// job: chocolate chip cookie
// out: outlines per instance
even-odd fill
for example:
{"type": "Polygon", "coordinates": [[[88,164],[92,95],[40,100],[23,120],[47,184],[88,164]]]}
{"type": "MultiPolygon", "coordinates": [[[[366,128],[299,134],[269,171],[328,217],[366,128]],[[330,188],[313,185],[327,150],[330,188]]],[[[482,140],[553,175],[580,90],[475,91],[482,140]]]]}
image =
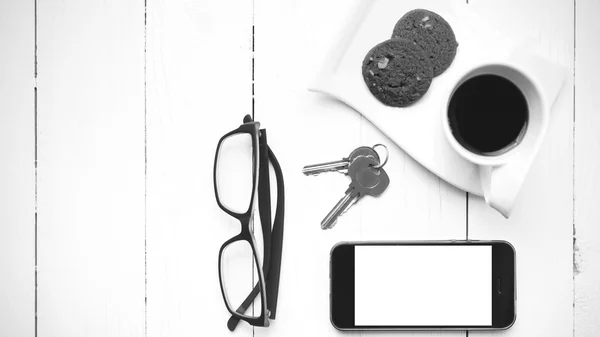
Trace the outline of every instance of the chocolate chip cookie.
{"type": "Polygon", "coordinates": [[[428,90],[433,77],[433,66],[425,51],[411,40],[400,38],[385,41],[372,48],[365,56],[362,67],[363,78],[370,92],[380,101],[388,106],[399,107],[405,107],[422,97],[428,90]]]}
{"type": "Polygon", "coordinates": [[[431,61],[433,65],[433,77],[437,76],[444,72],[451,64],[455,57],[458,45],[453,30],[446,20],[439,15],[431,11],[423,9],[416,9],[406,13],[396,24],[391,38],[405,38],[411,40],[425,50],[427,56],[431,61]]]}

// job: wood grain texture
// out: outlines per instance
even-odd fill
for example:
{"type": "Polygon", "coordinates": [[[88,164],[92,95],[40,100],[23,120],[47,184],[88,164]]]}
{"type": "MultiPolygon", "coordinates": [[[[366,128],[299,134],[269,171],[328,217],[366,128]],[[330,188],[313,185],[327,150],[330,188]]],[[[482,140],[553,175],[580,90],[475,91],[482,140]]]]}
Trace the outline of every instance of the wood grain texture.
{"type": "MultiPolygon", "coordinates": [[[[515,246],[517,254],[517,320],[513,327],[501,334],[505,336],[572,336],[572,315],[573,311],[572,282],[573,166],[573,61],[574,51],[573,28],[573,3],[566,1],[544,1],[540,0],[491,2],[480,0],[469,0],[469,7],[515,41],[531,37],[535,46],[542,55],[566,67],[568,76],[562,91],[554,105],[549,128],[544,142],[525,181],[511,218],[507,221],[486,205],[481,198],[469,197],[469,239],[505,239],[515,246]]],[[[486,334],[474,332],[469,335],[478,336],[486,334]]]]}
{"type": "Polygon", "coordinates": [[[213,162],[217,143],[220,137],[242,124],[244,115],[252,112],[252,2],[247,0],[227,1],[171,1],[149,0],[148,5],[147,39],[148,111],[148,230],[147,234],[148,254],[148,336],[250,336],[253,328],[243,322],[233,334],[225,326],[229,317],[221,295],[218,276],[218,254],[221,244],[239,232],[239,222],[222,211],[216,203],[213,188],[213,162]]]}
{"type": "MultiPolygon", "coordinates": [[[[594,0],[560,1],[502,1],[469,0],[469,7],[512,38],[532,37],[543,55],[566,66],[571,73],[554,108],[548,136],[531,169],[511,219],[507,221],[475,197],[464,195],[419,165],[355,111],[334,100],[305,90],[359,1],[275,0],[147,0],[109,1],[38,1],[38,79],[34,81],[34,1],[0,1],[0,160],[0,336],[92,336],[265,336],[343,335],[329,324],[328,269],[330,248],[338,241],[456,239],[468,239],[505,239],[516,245],[518,262],[518,319],[510,331],[489,333],[472,332],[467,335],[539,336],[595,336],[600,329],[598,198],[598,102],[600,46],[597,41],[599,2],[594,0]],[[229,316],[222,301],[217,274],[217,255],[220,244],[237,232],[239,224],[220,210],[214,200],[212,175],[215,146],[220,137],[240,124],[244,115],[252,112],[254,98],[256,119],[268,130],[269,142],[283,167],[286,185],[286,222],[278,316],[267,330],[242,323],[232,335],[225,326],[229,316]],[[335,228],[324,233],[318,223],[345,191],[349,178],[335,173],[306,178],[300,171],[303,165],[342,158],[357,146],[383,143],[391,149],[387,170],[392,184],[380,198],[365,198],[340,219],[335,228]],[[37,327],[35,298],[36,198],[34,90],[37,86],[38,188],[38,252],[37,327]]],[[[465,336],[465,332],[431,333],[426,335],[465,336]]]]}
{"type": "MultiPolygon", "coordinates": [[[[295,1],[255,0],[255,85],[256,117],[268,131],[270,145],[277,156],[284,171],[286,188],[286,219],[279,301],[277,318],[268,329],[255,328],[255,336],[271,336],[344,335],[329,323],[329,254],[333,245],[340,241],[363,240],[398,240],[465,239],[466,202],[464,193],[447,184],[415,162],[356,111],[328,97],[307,91],[307,87],[321,67],[330,48],[353,15],[359,1],[295,1]],[[390,158],[385,168],[391,180],[389,188],[378,198],[365,197],[342,216],[335,227],[327,232],[320,229],[320,221],[343,195],[350,180],[341,174],[329,173],[307,178],[300,172],[304,165],[340,159],[358,146],[384,143],[390,150],[390,158]]],[[[464,336],[464,332],[456,332],[444,335],[464,336]]]]}
{"type": "Polygon", "coordinates": [[[144,336],[144,10],[144,2],[111,0],[104,2],[68,0],[59,2],[38,1],[38,126],[39,152],[38,173],[38,336],[144,336]]]}
{"type": "Polygon", "coordinates": [[[600,271],[600,209],[597,204],[600,199],[600,164],[599,160],[600,146],[600,134],[597,129],[600,124],[599,106],[600,70],[598,63],[600,56],[600,44],[598,40],[600,25],[597,20],[593,20],[595,14],[600,13],[600,2],[592,0],[578,0],[576,5],[575,104],[575,196],[574,263],[573,269],[575,294],[574,335],[578,337],[596,336],[600,330],[600,271]]]}
{"type": "Polygon", "coordinates": [[[0,4],[0,45],[3,49],[0,53],[0,162],[0,261],[0,336],[33,337],[35,332],[35,163],[34,82],[34,7],[31,1],[8,2],[3,0],[0,4]]]}

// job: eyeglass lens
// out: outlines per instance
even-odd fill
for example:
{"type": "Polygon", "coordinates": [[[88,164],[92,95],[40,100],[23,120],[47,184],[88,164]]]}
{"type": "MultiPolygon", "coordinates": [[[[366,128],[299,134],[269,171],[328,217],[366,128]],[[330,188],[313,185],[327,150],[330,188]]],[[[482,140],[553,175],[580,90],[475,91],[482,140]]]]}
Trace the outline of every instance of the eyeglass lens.
{"type": "MultiPolygon", "coordinates": [[[[239,307],[259,282],[258,269],[256,262],[253,256],[251,247],[248,241],[241,240],[230,243],[225,249],[220,264],[222,283],[230,309],[234,311],[239,307]]],[[[254,301],[254,305],[250,306],[245,313],[239,313],[244,316],[249,317],[260,317],[262,308],[261,303],[262,289],[258,286],[259,292],[254,301]]]]}
{"type": "Polygon", "coordinates": [[[216,182],[218,197],[222,205],[231,211],[239,214],[244,213],[249,209],[253,190],[253,151],[252,138],[249,133],[236,133],[224,139],[218,150],[218,154],[216,170],[216,182]]]}

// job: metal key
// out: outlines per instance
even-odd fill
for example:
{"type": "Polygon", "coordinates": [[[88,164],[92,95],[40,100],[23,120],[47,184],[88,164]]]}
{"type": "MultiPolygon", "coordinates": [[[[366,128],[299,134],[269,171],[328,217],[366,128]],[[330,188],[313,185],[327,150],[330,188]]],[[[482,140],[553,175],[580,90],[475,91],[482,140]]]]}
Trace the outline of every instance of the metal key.
{"type": "MultiPolygon", "coordinates": [[[[348,169],[349,165],[359,157],[366,157],[371,158],[375,160],[379,163],[379,156],[377,152],[372,148],[367,146],[361,146],[352,151],[349,156],[341,160],[318,164],[305,166],[302,171],[306,175],[316,175],[325,172],[332,172],[334,171],[341,172],[348,169]]],[[[347,171],[344,173],[347,174],[347,171]]]]}
{"type": "Polygon", "coordinates": [[[329,229],[333,227],[337,221],[337,219],[364,195],[378,196],[383,193],[390,183],[389,177],[383,168],[376,168],[372,166],[380,164],[371,158],[361,157],[355,160],[350,166],[348,170],[348,174],[352,180],[344,196],[335,206],[323,220],[321,223],[321,229],[329,229]]]}

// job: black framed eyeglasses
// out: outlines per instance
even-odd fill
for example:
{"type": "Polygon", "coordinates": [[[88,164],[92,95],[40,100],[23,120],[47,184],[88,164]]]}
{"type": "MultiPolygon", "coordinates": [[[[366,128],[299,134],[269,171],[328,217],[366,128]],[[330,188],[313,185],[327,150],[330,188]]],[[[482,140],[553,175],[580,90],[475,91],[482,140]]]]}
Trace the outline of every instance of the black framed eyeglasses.
{"type": "Polygon", "coordinates": [[[281,168],[275,156],[267,144],[266,129],[260,129],[260,123],[253,120],[248,114],[240,127],[224,135],[218,142],[214,165],[214,189],[217,203],[222,210],[234,218],[240,221],[241,229],[239,233],[223,243],[219,252],[219,278],[221,290],[226,307],[232,315],[227,324],[228,328],[233,331],[241,319],[254,326],[269,327],[269,319],[275,319],[277,303],[283,239],[284,199],[284,186],[281,168]],[[274,218],[271,222],[271,205],[269,163],[274,169],[277,186],[277,204],[274,218]],[[259,252],[257,241],[254,235],[254,214],[255,198],[257,194],[262,236],[262,251],[259,252]]]}

